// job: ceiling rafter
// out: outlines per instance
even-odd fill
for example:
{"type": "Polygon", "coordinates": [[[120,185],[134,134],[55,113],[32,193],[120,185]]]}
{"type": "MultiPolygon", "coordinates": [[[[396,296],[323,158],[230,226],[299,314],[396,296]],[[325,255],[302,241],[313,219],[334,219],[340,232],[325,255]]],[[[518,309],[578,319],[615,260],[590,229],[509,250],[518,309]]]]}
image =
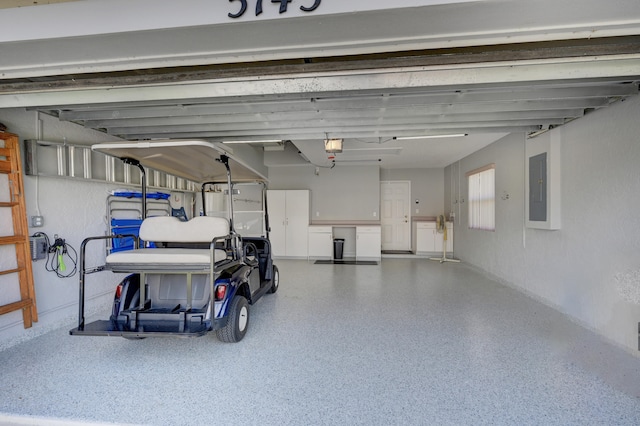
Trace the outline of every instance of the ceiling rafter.
{"type": "Polygon", "coordinates": [[[325,98],[320,100],[312,97],[298,100],[279,99],[254,101],[246,98],[233,102],[197,104],[169,103],[161,106],[155,105],[139,105],[119,104],[115,106],[97,104],[89,108],[68,106],[64,109],[60,106],[49,107],[53,111],[58,111],[59,118],[66,121],[83,121],[121,119],[139,119],[157,117],[169,117],[241,114],[246,113],[278,112],[361,109],[366,108],[408,108],[429,106],[433,108],[458,107],[476,108],[479,103],[495,108],[512,106],[514,101],[528,102],[528,108],[548,109],[553,107],[568,108],[577,107],[583,103],[588,107],[605,106],[610,98],[630,96],[638,93],[638,85],[630,83],[610,83],[606,85],[567,88],[554,87],[537,90],[477,91],[456,92],[452,93],[385,95],[379,94],[375,96],[359,97],[325,98]]]}

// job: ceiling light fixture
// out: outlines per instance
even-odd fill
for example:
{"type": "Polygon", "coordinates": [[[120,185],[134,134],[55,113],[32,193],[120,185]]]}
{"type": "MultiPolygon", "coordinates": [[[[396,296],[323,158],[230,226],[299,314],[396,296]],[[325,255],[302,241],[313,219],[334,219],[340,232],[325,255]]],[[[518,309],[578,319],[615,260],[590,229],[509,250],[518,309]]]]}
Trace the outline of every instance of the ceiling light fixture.
{"type": "Polygon", "coordinates": [[[326,153],[342,153],[343,149],[343,139],[327,139],[324,141],[325,145],[325,149],[326,153]]]}
{"type": "Polygon", "coordinates": [[[433,135],[412,136],[402,137],[394,137],[393,140],[415,140],[422,139],[443,138],[465,137],[469,135],[465,133],[461,133],[459,134],[455,134],[433,135]]]}

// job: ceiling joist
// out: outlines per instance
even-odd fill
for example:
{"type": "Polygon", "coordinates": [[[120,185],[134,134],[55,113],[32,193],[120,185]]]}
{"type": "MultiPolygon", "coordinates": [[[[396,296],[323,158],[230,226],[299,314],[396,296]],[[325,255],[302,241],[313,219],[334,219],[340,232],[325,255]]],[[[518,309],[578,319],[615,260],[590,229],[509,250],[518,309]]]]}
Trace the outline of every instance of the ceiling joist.
{"type": "MultiPolygon", "coordinates": [[[[69,121],[128,140],[164,138],[180,139],[193,138],[221,141],[275,139],[294,142],[311,159],[326,159],[323,148],[306,142],[323,140],[328,136],[363,142],[389,141],[398,136],[468,134],[466,140],[446,141],[449,146],[461,146],[474,138],[468,149],[476,149],[508,133],[529,133],[561,125],[637,93],[640,77],[640,37],[601,41],[592,45],[575,42],[572,46],[523,45],[430,52],[415,52],[382,56],[325,59],[316,63],[285,62],[219,66],[207,68],[93,75],[76,78],[63,77],[0,83],[0,107],[22,107],[58,116],[60,120],[69,121]]],[[[411,156],[413,151],[405,147],[397,156],[411,156]]],[[[464,155],[465,149],[458,149],[454,156],[464,155]]]]}

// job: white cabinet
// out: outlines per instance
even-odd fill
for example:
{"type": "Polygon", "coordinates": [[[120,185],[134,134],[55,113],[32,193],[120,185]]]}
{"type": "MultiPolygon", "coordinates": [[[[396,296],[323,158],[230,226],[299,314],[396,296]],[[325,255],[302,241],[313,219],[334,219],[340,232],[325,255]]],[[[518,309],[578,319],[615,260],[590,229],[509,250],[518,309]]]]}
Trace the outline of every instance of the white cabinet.
{"type": "Polygon", "coordinates": [[[381,226],[356,226],[356,260],[381,259],[381,226]]]}
{"type": "MultiPolygon", "coordinates": [[[[443,239],[444,234],[436,230],[436,222],[414,222],[414,229],[413,250],[415,254],[428,253],[442,253],[444,240],[443,239]]],[[[453,250],[453,225],[450,221],[446,223],[447,232],[446,251],[451,253],[453,250]]]]}
{"type": "Polygon", "coordinates": [[[270,237],[273,256],[278,257],[308,257],[308,250],[309,204],[309,190],[268,190],[267,195],[267,201],[269,217],[269,223],[271,228],[270,237]]]}
{"type": "Polygon", "coordinates": [[[325,259],[330,260],[333,255],[333,231],[331,226],[309,226],[308,239],[308,257],[314,259],[325,259]]]}
{"type": "Polygon", "coordinates": [[[436,222],[414,222],[413,226],[414,230],[414,237],[412,247],[415,254],[433,252],[435,249],[435,238],[436,222]]]}

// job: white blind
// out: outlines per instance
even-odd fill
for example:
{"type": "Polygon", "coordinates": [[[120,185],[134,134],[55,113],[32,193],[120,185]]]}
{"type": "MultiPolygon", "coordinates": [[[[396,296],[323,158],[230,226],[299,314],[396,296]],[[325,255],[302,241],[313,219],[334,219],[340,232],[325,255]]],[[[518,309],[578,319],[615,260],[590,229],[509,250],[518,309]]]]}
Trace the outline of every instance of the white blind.
{"type": "Polygon", "coordinates": [[[492,231],[495,230],[495,165],[489,165],[489,166],[467,173],[468,183],[469,228],[474,229],[488,230],[492,231]]]}

